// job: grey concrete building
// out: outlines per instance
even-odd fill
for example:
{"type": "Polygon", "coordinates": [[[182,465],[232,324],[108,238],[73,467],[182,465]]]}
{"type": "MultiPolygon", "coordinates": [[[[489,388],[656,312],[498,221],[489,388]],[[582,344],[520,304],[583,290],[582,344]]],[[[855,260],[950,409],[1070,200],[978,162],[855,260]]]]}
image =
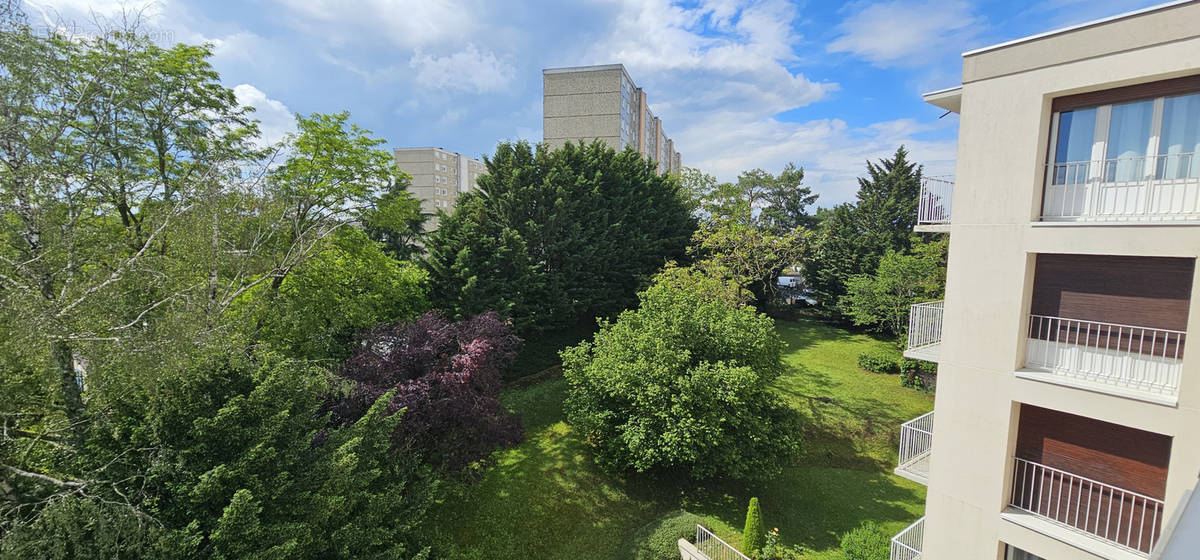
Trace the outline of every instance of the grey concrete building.
{"type": "Polygon", "coordinates": [[[455,152],[433,147],[408,147],[393,149],[397,167],[412,177],[410,190],[421,202],[421,212],[433,217],[426,222],[426,230],[435,229],[437,224],[436,214],[439,209],[448,213],[453,211],[457,196],[476,187],[478,177],[486,171],[483,162],[455,152]]]}
{"type": "Polygon", "coordinates": [[[621,151],[629,145],[658,165],[658,173],[677,172],[681,169],[681,157],[672,140],[667,137],[661,121],[649,108],[646,93],[635,84],[621,64],[543,69],[543,139],[552,148],[560,147],[570,140],[588,142],[599,139],[621,151]]]}

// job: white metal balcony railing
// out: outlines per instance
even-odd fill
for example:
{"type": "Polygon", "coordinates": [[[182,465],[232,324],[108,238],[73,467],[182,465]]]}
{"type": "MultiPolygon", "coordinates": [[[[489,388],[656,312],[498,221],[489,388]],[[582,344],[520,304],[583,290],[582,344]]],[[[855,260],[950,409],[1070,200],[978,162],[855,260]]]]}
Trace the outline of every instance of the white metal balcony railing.
{"type": "Polygon", "coordinates": [[[925,517],[922,517],[895,536],[891,538],[890,553],[890,560],[917,560],[921,557],[923,544],[923,537],[925,517]]]}
{"type": "Polygon", "coordinates": [[[899,447],[897,473],[919,482],[927,483],[932,442],[934,421],[934,412],[930,412],[904,423],[901,427],[901,434],[899,447]]]}
{"type": "Polygon", "coordinates": [[[910,313],[906,356],[931,361],[936,361],[938,348],[942,337],[943,301],[927,302],[910,305],[910,313]]]}
{"type": "Polygon", "coordinates": [[[1072,381],[1098,384],[1155,395],[1176,396],[1180,383],[1186,334],[1181,331],[1088,321],[1031,314],[1026,353],[1026,368],[1045,372],[1072,381]]]}
{"type": "Polygon", "coordinates": [[[951,210],[954,184],[952,176],[922,176],[920,196],[918,203],[918,224],[926,225],[949,224],[951,219],[951,210]]]}
{"type": "Polygon", "coordinates": [[[1014,458],[1013,484],[1010,505],[1075,530],[1083,532],[1143,556],[1148,556],[1159,534],[1163,520],[1164,501],[1020,458],[1014,458]]]}
{"type": "Polygon", "coordinates": [[[1054,163],[1047,165],[1042,215],[1043,221],[1096,221],[1163,222],[1200,220],[1200,153],[1178,153],[1174,154],[1054,163]]]}
{"type": "Polygon", "coordinates": [[[750,560],[747,556],[743,554],[702,526],[697,524],[695,547],[710,560],[750,560]]]}

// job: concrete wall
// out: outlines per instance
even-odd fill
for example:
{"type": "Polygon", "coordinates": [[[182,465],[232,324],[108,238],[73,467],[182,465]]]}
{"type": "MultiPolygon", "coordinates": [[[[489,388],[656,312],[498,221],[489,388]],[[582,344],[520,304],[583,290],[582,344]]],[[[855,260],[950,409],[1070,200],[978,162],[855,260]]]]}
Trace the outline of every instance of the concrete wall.
{"type": "Polygon", "coordinates": [[[457,153],[431,147],[397,148],[393,150],[397,167],[412,177],[410,191],[421,203],[421,212],[435,216],[426,221],[426,230],[436,229],[437,224],[436,211],[441,210],[448,213],[453,211],[457,197],[460,193],[469,191],[474,187],[479,175],[485,172],[481,162],[457,153]]]}
{"type": "MultiPolygon", "coordinates": [[[[1192,3],[1051,37],[966,56],[945,308],[923,559],[938,560],[1001,558],[1004,541],[1050,560],[1096,559],[1085,551],[1000,518],[1007,501],[1020,401],[1174,437],[1166,493],[1166,515],[1170,516],[1200,471],[1200,356],[1200,348],[1184,353],[1184,374],[1177,405],[1169,406],[1018,378],[1013,372],[1023,366],[1025,330],[1032,286],[1033,258],[1038,253],[1058,253],[1200,257],[1200,226],[1037,225],[1051,116],[1050,101],[1057,96],[1200,73],[1200,4],[1192,3]]],[[[1200,289],[1193,288],[1188,333],[1200,333],[1200,289]]]]}
{"type": "Polygon", "coordinates": [[[711,560],[702,553],[691,543],[682,538],[678,540],[678,544],[681,556],[681,560],[711,560]]]}
{"type": "Polygon", "coordinates": [[[553,148],[561,147],[566,141],[580,141],[589,142],[595,139],[602,140],[620,150],[620,98],[623,69],[619,67],[602,67],[602,69],[567,72],[544,72],[543,77],[543,139],[553,148]]]}
{"type": "MultiPolygon", "coordinates": [[[[621,64],[589,67],[549,69],[543,70],[543,139],[551,149],[557,149],[569,141],[586,143],[598,139],[618,150],[623,149],[621,138],[621,90],[623,78],[632,83],[621,64]]],[[[661,121],[655,117],[648,119],[647,94],[635,85],[631,101],[631,109],[635,116],[630,144],[644,156],[656,162],[663,161],[662,171],[668,171],[676,158],[672,158],[675,149],[673,142],[667,150],[661,121]]]]}

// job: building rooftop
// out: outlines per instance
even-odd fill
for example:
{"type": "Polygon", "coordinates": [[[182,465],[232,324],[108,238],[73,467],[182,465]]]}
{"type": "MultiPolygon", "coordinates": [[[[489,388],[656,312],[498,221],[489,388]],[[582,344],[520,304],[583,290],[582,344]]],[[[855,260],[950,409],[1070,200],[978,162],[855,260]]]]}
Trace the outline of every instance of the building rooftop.
{"type": "Polygon", "coordinates": [[[1195,2],[1199,0],[1176,0],[1165,3],[1086,22],[1012,40],[964,52],[962,56],[971,56],[1024,43],[1095,26],[1177,6],[1195,2]]]}

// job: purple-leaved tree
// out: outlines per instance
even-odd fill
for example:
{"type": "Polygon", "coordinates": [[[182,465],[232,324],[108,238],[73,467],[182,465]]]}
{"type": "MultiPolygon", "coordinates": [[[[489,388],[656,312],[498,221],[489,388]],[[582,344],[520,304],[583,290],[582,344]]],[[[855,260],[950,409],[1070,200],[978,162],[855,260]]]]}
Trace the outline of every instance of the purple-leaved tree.
{"type": "Polygon", "coordinates": [[[364,334],[339,375],[355,382],[354,389],[334,405],[334,418],[341,422],[351,422],[362,416],[376,399],[393,388],[399,389],[391,405],[395,412],[405,407],[405,415],[395,435],[395,442],[399,450],[423,453],[431,463],[452,470],[459,470],[500,447],[519,442],[523,436],[519,418],[503,408],[498,399],[501,386],[501,370],[514,359],[522,341],[496,313],[489,312],[456,322],[449,321],[438,312],[429,312],[411,323],[383,324],[364,334]]]}

